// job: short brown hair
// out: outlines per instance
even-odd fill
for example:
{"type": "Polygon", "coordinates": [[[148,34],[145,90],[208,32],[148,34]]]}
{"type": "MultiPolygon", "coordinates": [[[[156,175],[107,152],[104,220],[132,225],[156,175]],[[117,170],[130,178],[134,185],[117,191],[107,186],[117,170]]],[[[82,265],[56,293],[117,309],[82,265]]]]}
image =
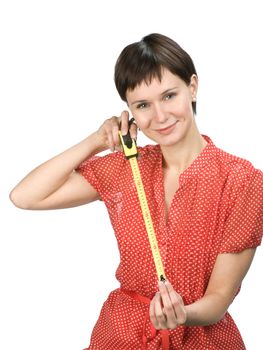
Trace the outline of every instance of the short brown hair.
{"type": "MultiPolygon", "coordinates": [[[[172,73],[178,76],[189,86],[192,74],[197,75],[194,64],[189,54],[185,51],[173,40],[163,35],[156,33],[152,33],[142,38],[141,41],[133,43],[125,47],[119,56],[115,65],[115,71],[114,78],[116,87],[121,99],[127,102],[126,97],[127,90],[132,90],[143,82],[150,83],[152,79],[157,77],[161,81],[163,68],[167,69],[172,73]]],[[[192,107],[195,114],[196,112],[196,102],[192,102],[192,107]]]]}

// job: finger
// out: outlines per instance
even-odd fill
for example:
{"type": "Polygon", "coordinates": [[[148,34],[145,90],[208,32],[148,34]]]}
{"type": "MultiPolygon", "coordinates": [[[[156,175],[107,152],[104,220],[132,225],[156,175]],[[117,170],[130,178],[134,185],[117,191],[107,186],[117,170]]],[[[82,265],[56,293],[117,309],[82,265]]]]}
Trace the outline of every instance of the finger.
{"type": "Polygon", "coordinates": [[[138,129],[136,124],[135,123],[131,123],[130,127],[129,131],[130,129],[130,132],[131,138],[136,140],[137,138],[137,131],[138,129]]]}
{"type": "Polygon", "coordinates": [[[185,324],[187,318],[186,309],[181,296],[175,291],[173,289],[173,293],[170,293],[170,296],[173,307],[174,310],[176,315],[176,319],[177,323],[181,325],[185,324]]]}
{"type": "Polygon", "coordinates": [[[187,317],[186,309],[182,300],[182,297],[178,294],[172,294],[171,297],[172,302],[173,306],[176,316],[176,320],[177,324],[182,325],[186,323],[187,317]]]}
{"type": "Polygon", "coordinates": [[[107,136],[109,148],[113,153],[115,150],[115,146],[112,134],[113,133],[109,132],[108,131],[107,136]]]}
{"type": "Polygon", "coordinates": [[[128,123],[129,119],[129,115],[128,111],[123,111],[121,114],[121,131],[122,135],[127,135],[129,129],[129,125],[128,123]]]}
{"type": "MultiPolygon", "coordinates": [[[[159,324],[156,317],[155,313],[155,309],[156,295],[155,295],[153,299],[151,301],[149,311],[150,319],[153,325],[156,329],[159,329],[159,324]]],[[[158,291],[156,294],[159,293],[158,291]]]]}
{"type": "Polygon", "coordinates": [[[113,151],[118,148],[118,147],[120,144],[119,136],[119,132],[120,118],[114,116],[105,121],[105,133],[106,131],[109,147],[110,148],[112,152],[113,151]]]}
{"type": "Polygon", "coordinates": [[[162,301],[160,293],[157,293],[156,296],[154,305],[155,309],[154,308],[155,316],[156,317],[158,324],[158,328],[156,329],[167,329],[167,321],[166,316],[163,311],[163,308],[162,301]]]}
{"type": "Polygon", "coordinates": [[[160,282],[159,284],[159,288],[161,295],[162,300],[164,308],[163,312],[166,314],[168,328],[172,329],[176,328],[177,324],[177,319],[176,315],[172,302],[170,294],[171,293],[174,291],[172,286],[170,284],[170,292],[168,289],[166,283],[168,282],[160,282]]]}
{"type": "Polygon", "coordinates": [[[119,128],[119,125],[118,124],[114,124],[112,128],[112,138],[115,146],[118,146],[116,147],[120,146],[119,128]]]}

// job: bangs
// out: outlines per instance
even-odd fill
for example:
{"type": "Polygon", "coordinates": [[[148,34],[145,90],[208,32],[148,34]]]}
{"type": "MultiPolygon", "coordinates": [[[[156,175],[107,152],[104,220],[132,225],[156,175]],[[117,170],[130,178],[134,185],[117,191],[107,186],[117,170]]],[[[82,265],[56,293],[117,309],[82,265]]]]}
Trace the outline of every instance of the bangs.
{"type": "Polygon", "coordinates": [[[126,79],[124,80],[124,84],[126,87],[126,91],[129,90],[133,90],[138,86],[140,86],[143,82],[147,84],[145,85],[150,85],[153,79],[157,79],[161,82],[162,77],[163,73],[163,68],[161,65],[153,64],[149,64],[149,61],[148,63],[136,68],[133,72],[129,72],[127,75],[126,79]]]}
{"type": "Polygon", "coordinates": [[[126,54],[125,49],[120,59],[116,63],[116,67],[121,65],[122,69],[121,70],[115,69],[115,83],[118,90],[122,99],[127,102],[126,99],[126,94],[127,90],[133,90],[137,86],[144,82],[148,85],[150,84],[152,80],[156,78],[161,82],[163,67],[153,53],[149,50],[145,50],[145,47],[141,47],[140,50],[132,50],[134,45],[129,45],[127,49],[129,52],[129,56],[126,54]]]}

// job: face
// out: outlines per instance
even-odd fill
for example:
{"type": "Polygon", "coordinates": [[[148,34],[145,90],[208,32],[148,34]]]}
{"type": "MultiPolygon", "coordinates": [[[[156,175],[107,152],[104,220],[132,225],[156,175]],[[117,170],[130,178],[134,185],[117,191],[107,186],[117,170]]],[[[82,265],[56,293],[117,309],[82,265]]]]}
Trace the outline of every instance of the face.
{"type": "Polygon", "coordinates": [[[152,80],[149,86],[144,82],[133,90],[128,90],[126,96],[129,108],[138,126],[145,135],[157,143],[164,146],[170,146],[180,141],[190,133],[195,124],[192,106],[193,99],[196,95],[198,82],[195,75],[192,76],[189,86],[180,78],[172,73],[168,70],[164,68],[163,72],[161,82],[157,78],[152,80]]]}

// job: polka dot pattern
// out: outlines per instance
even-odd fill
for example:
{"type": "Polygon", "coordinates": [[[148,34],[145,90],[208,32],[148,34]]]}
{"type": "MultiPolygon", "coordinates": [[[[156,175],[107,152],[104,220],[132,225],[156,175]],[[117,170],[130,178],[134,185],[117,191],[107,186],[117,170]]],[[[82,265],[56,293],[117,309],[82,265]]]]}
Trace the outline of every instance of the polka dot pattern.
{"type": "MultiPolygon", "coordinates": [[[[174,195],[167,218],[165,220],[164,193],[162,167],[162,153],[159,145],[151,145],[139,148],[140,157],[138,161],[167,278],[182,297],[186,305],[192,303],[204,295],[217,255],[221,253],[238,252],[250,247],[255,247],[261,244],[263,225],[263,173],[253,167],[250,162],[227,153],[217,148],[207,136],[203,136],[209,143],[190,166],[179,177],[179,188],[174,195]]],[[[77,169],[99,193],[107,208],[120,250],[120,263],[116,272],[116,277],[120,283],[120,288],[112,292],[104,303],[98,320],[93,330],[89,350],[136,350],[143,349],[142,340],[144,328],[147,339],[147,350],[163,349],[160,331],[152,338],[150,319],[146,317],[149,311],[149,306],[125,294],[122,290],[132,291],[151,299],[158,289],[154,263],[129,163],[120,151],[102,157],[96,156],[83,162],[77,169]]],[[[245,349],[240,333],[230,315],[226,313],[225,317],[214,325],[203,327],[178,327],[174,330],[169,331],[170,349],[201,350],[241,350],[245,349]]]]}

